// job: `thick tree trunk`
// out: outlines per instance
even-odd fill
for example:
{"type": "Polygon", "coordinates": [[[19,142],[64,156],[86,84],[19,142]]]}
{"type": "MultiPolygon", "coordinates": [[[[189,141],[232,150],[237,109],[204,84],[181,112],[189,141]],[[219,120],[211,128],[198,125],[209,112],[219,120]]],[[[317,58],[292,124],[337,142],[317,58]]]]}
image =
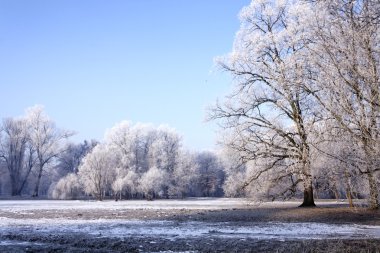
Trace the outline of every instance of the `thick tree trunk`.
{"type": "Polygon", "coordinates": [[[20,196],[21,194],[18,190],[18,188],[14,188],[12,185],[11,195],[14,196],[20,196]]]}
{"type": "Polygon", "coordinates": [[[21,192],[19,190],[18,181],[19,183],[18,179],[17,179],[13,176],[11,176],[11,192],[12,196],[17,196],[21,194],[21,192]]]}
{"type": "Polygon", "coordinates": [[[370,209],[377,209],[379,208],[378,191],[376,179],[374,177],[372,172],[368,172],[367,177],[368,177],[369,187],[370,189],[369,204],[370,209]]]}
{"type": "Polygon", "coordinates": [[[24,178],[22,179],[21,180],[21,176],[17,176],[17,178],[15,179],[12,178],[11,181],[11,192],[12,196],[19,196],[21,195],[24,188],[28,179],[29,175],[31,171],[31,167],[27,172],[24,178]]]}
{"type": "Polygon", "coordinates": [[[314,196],[311,169],[309,157],[309,148],[306,141],[306,137],[304,137],[303,161],[303,165],[304,164],[302,173],[303,173],[304,193],[304,198],[303,203],[299,206],[302,207],[314,207],[316,206],[314,202],[314,196]]]}
{"type": "Polygon", "coordinates": [[[313,190],[312,185],[308,185],[310,186],[305,187],[304,192],[304,198],[303,203],[298,207],[314,207],[316,206],[314,202],[313,190]]]}
{"type": "Polygon", "coordinates": [[[10,162],[12,164],[8,165],[8,170],[10,175],[11,191],[12,196],[17,196],[21,195],[22,189],[23,188],[20,184],[21,180],[20,172],[22,171],[21,161],[17,161],[21,159],[22,158],[14,158],[14,161],[10,162]]]}
{"type": "Polygon", "coordinates": [[[37,181],[35,186],[34,191],[32,195],[32,197],[38,197],[39,195],[39,190],[40,182],[42,175],[42,170],[43,172],[42,168],[40,168],[39,173],[37,179],[37,181]]]}
{"type": "Polygon", "coordinates": [[[365,151],[366,156],[369,162],[367,166],[366,174],[368,179],[369,189],[369,208],[372,209],[379,209],[378,190],[376,179],[374,176],[373,172],[373,168],[375,168],[374,162],[377,157],[376,154],[374,154],[372,149],[368,147],[372,146],[374,147],[377,145],[371,145],[367,144],[366,139],[364,139],[362,144],[366,144],[364,149],[365,151]]]}
{"type": "Polygon", "coordinates": [[[314,207],[316,206],[314,202],[313,190],[312,183],[312,179],[311,175],[305,175],[304,182],[304,196],[303,203],[298,207],[314,207]]]}
{"type": "Polygon", "coordinates": [[[21,193],[27,181],[28,177],[30,173],[30,170],[27,175],[24,179],[22,183],[21,182],[21,186],[20,186],[18,191],[18,195],[21,195],[21,193]]]}

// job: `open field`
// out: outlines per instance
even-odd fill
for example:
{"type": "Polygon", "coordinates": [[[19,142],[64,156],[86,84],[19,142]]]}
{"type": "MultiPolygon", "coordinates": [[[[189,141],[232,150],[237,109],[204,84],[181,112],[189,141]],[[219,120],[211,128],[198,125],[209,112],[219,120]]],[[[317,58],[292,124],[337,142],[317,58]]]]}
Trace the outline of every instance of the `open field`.
{"type": "Polygon", "coordinates": [[[298,202],[276,202],[256,204],[246,199],[191,199],[185,200],[127,201],[106,201],[102,202],[90,201],[14,200],[0,200],[0,252],[256,252],[319,252],[323,251],[338,252],[380,252],[380,212],[360,208],[348,209],[346,203],[329,201],[317,203],[319,207],[313,209],[297,208],[298,202]]]}

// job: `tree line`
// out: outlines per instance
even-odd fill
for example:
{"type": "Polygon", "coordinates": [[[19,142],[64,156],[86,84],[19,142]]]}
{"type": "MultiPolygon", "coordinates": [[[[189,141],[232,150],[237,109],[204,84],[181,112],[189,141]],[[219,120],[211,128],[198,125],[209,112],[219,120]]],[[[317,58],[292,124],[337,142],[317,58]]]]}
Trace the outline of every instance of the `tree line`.
{"type": "Polygon", "coordinates": [[[0,135],[0,169],[2,176],[0,182],[0,190],[3,195],[19,196],[24,195],[36,197],[40,195],[58,199],[96,198],[101,201],[105,198],[126,199],[182,198],[191,196],[198,197],[218,197],[223,196],[223,186],[225,175],[222,162],[217,155],[212,152],[190,152],[183,147],[180,135],[173,129],[167,126],[156,127],[149,124],[132,124],[126,121],[119,123],[106,133],[104,140],[100,142],[94,140],[76,144],[70,143],[68,139],[75,133],[56,127],[54,123],[46,114],[41,106],[35,106],[26,110],[26,115],[18,118],[7,118],[2,121],[0,135]]]}
{"type": "Polygon", "coordinates": [[[222,186],[224,181],[224,172],[222,164],[217,156],[211,152],[190,152],[182,147],[181,138],[177,132],[167,126],[155,127],[149,124],[133,124],[125,121],[116,125],[106,133],[104,141],[95,146],[82,160],[76,173],[70,173],[59,180],[53,188],[52,197],[57,198],[74,198],[84,194],[90,195],[100,200],[111,196],[117,199],[130,199],[181,198],[193,196],[204,197],[223,196],[222,186]]]}

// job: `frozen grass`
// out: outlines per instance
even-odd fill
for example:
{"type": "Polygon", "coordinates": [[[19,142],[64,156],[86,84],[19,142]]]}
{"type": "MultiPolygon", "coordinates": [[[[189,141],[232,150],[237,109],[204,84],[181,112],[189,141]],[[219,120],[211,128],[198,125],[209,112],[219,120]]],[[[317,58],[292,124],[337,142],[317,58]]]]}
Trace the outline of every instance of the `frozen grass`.
{"type": "Polygon", "coordinates": [[[128,209],[155,209],[159,210],[164,209],[219,209],[235,207],[244,207],[253,203],[251,201],[244,199],[231,199],[224,198],[220,199],[201,199],[179,200],[160,200],[150,201],[142,200],[114,201],[110,200],[106,201],[84,201],[78,200],[74,201],[66,200],[10,200],[4,200],[0,201],[0,210],[15,212],[13,211],[44,210],[61,210],[74,209],[78,210],[85,209],[109,209],[113,210],[128,209]]]}
{"type": "Polygon", "coordinates": [[[84,233],[104,237],[123,237],[132,235],[144,237],[146,236],[176,238],[183,238],[209,236],[216,237],[243,238],[247,238],[263,240],[272,239],[280,240],[299,239],[346,239],[350,238],[363,239],[365,238],[380,239],[380,226],[330,224],[314,223],[254,223],[248,222],[244,224],[238,223],[221,222],[217,223],[201,222],[185,222],[161,221],[127,221],[102,219],[100,220],[85,220],[45,219],[29,219],[25,220],[2,218],[0,221],[0,229],[1,233],[5,233],[10,232],[15,233],[19,231],[25,233],[32,233],[36,232],[43,233],[84,233]]]}
{"type": "MultiPolygon", "coordinates": [[[[238,198],[234,199],[228,198],[189,198],[191,199],[179,200],[156,200],[152,201],[140,200],[112,201],[114,200],[100,201],[66,200],[0,200],[0,210],[12,212],[18,212],[32,210],[63,210],[74,209],[78,210],[89,209],[106,209],[110,210],[133,209],[142,209],[165,210],[170,209],[209,210],[231,209],[235,208],[260,207],[276,207],[297,206],[302,202],[298,201],[289,201],[283,202],[279,201],[271,202],[254,202],[248,199],[242,199],[238,198]]],[[[320,201],[316,204],[331,205],[345,205],[345,202],[329,201],[320,201]]]]}

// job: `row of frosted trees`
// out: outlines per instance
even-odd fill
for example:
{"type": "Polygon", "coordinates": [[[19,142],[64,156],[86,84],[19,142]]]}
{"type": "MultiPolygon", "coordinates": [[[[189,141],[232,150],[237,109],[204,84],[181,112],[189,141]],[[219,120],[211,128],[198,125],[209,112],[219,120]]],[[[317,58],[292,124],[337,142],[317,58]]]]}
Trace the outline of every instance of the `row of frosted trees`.
{"type": "Polygon", "coordinates": [[[180,137],[175,130],[165,126],[156,127],[146,124],[139,124],[133,125],[128,122],[121,122],[107,132],[104,141],[93,148],[82,160],[77,172],[70,173],[57,182],[52,189],[52,198],[77,198],[85,194],[90,195],[100,200],[111,197],[118,199],[124,199],[143,198],[147,199],[162,198],[181,198],[191,196],[223,196],[222,185],[224,181],[224,175],[223,168],[217,156],[210,152],[192,153],[183,149],[180,137]]]}
{"type": "Polygon", "coordinates": [[[91,197],[99,199],[110,198],[120,199],[143,198],[149,199],[158,198],[181,198],[189,196],[210,197],[223,195],[224,171],[221,161],[216,154],[209,152],[190,152],[183,147],[181,137],[175,130],[165,126],[156,127],[148,124],[132,124],[128,122],[119,123],[106,133],[104,140],[100,143],[96,141],[88,141],[78,144],[69,143],[68,139],[74,133],[59,128],[55,125],[54,121],[47,116],[42,106],[27,108],[25,116],[4,119],[0,127],[0,195],[25,196],[47,196],[60,199],[69,199],[91,197]]]}
{"type": "MultiPolygon", "coordinates": [[[[300,197],[301,188],[297,185],[297,177],[294,170],[287,171],[276,168],[263,172],[266,164],[264,159],[259,163],[255,158],[245,162],[241,153],[229,145],[224,146],[223,152],[190,152],[182,147],[180,136],[172,129],[166,126],[155,127],[151,125],[123,122],[108,131],[102,143],[95,141],[73,144],[66,140],[73,133],[57,128],[52,120],[46,115],[41,107],[28,108],[26,115],[21,117],[4,119],[1,126],[0,188],[3,195],[47,196],[58,199],[95,198],[100,199],[109,198],[122,199],[143,198],[147,199],[160,198],[204,197],[227,196],[252,197],[258,200],[271,200],[281,197],[300,197]]],[[[360,198],[367,197],[368,188],[366,182],[356,164],[361,159],[351,139],[346,138],[331,146],[329,142],[323,142],[316,148],[311,148],[314,194],[317,198],[360,198]]],[[[326,135],[330,135],[330,131],[321,129],[326,135]]]]}

